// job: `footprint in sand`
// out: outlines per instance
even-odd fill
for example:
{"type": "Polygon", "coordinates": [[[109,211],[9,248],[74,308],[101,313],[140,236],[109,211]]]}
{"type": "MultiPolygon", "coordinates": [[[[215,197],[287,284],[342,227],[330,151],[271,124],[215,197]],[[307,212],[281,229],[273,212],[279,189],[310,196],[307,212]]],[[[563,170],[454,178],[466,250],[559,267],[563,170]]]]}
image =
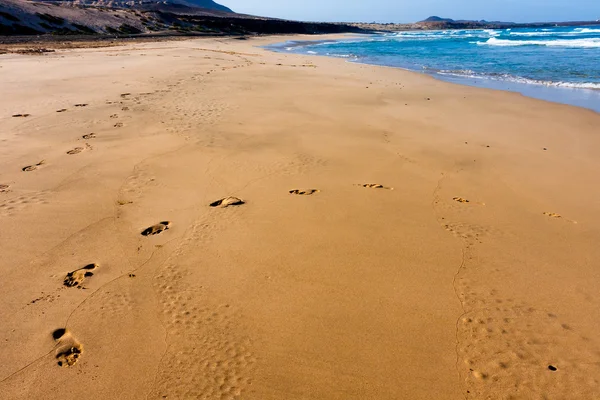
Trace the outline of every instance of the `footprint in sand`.
{"type": "Polygon", "coordinates": [[[230,196],[216,201],[210,204],[210,207],[217,207],[224,208],[230,206],[241,205],[245,203],[244,201],[236,197],[232,197],[230,196]]]}
{"type": "Polygon", "coordinates": [[[45,160],[43,160],[38,163],[33,165],[27,166],[22,168],[22,171],[27,172],[33,171],[38,169],[38,167],[43,166],[41,165],[45,164],[45,160]]]}
{"type": "Polygon", "coordinates": [[[122,122],[118,122],[114,124],[114,127],[117,128],[123,127],[123,123],[122,122]]]}
{"type": "Polygon", "coordinates": [[[454,197],[453,200],[461,203],[468,203],[471,202],[467,199],[465,199],[461,197],[454,197]]]}
{"type": "Polygon", "coordinates": [[[122,98],[126,98],[126,97],[131,95],[131,93],[123,93],[119,96],[122,98]]]}
{"type": "Polygon", "coordinates": [[[63,109],[65,108],[61,109],[60,109],[55,112],[60,113],[67,111],[67,109],[63,109]]]}
{"type": "Polygon", "coordinates": [[[89,104],[85,103],[78,103],[80,104],[76,104],[73,106],[78,107],[85,107],[89,104]]]}
{"type": "Polygon", "coordinates": [[[94,263],[93,264],[89,264],[81,268],[68,273],[65,277],[63,282],[64,286],[82,288],[82,284],[86,277],[90,277],[94,275],[92,271],[96,270],[99,266],[94,263]]]}
{"type": "Polygon", "coordinates": [[[73,155],[81,153],[84,149],[83,147],[77,147],[73,149],[66,152],[66,154],[71,155],[73,155]]]}
{"type": "Polygon", "coordinates": [[[367,184],[361,184],[359,185],[365,188],[382,189],[390,190],[393,190],[393,188],[384,186],[380,184],[369,183],[367,184]]]}
{"type": "Polygon", "coordinates": [[[290,194],[301,195],[312,195],[312,194],[320,192],[320,190],[316,189],[309,189],[303,190],[299,189],[295,189],[289,191],[290,194]]]}
{"type": "Polygon", "coordinates": [[[561,219],[568,222],[575,224],[576,224],[579,222],[569,219],[563,217],[559,214],[551,212],[543,212],[543,216],[544,215],[548,217],[557,219],[561,219]]]}
{"type": "Polygon", "coordinates": [[[93,139],[97,137],[96,136],[95,133],[89,133],[91,134],[86,134],[81,137],[85,140],[93,139]]]}
{"type": "Polygon", "coordinates": [[[30,116],[30,114],[25,113],[23,114],[15,114],[11,116],[13,117],[19,117],[24,118],[30,116]]]}
{"type": "Polygon", "coordinates": [[[562,218],[562,216],[556,213],[547,212],[543,212],[543,215],[545,215],[549,217],[556,218],[562,218]]]}
{"type": "Polygon", "coordinates": [[[10,192],[9,191],[9,185],[5,184],[0,184],[0,193],[10,192]]]}
{"type": "Polygon", "coordinates": [[[69,367],[74,365],[78,361],[83,351],[83,345],[77,341],[67,329],[62,328],[54,331],[52,335],[57,344],[57,349],[55,355],[58,365],[62,367],[69,367]]]}
{"type": "Polygon", "coordinates": [[[113,114],[109,116],[113,119],[118,118],[118,114],[113,114]]]}
{"type": "Polygon", "coordinates": [[[169,229],[172,224],[170,221],[162,221],[162,222],[147,228],[143,231],[140,233],[144,236],[149,236],[159,234],[164,231],[168,229],[169,229]]]}

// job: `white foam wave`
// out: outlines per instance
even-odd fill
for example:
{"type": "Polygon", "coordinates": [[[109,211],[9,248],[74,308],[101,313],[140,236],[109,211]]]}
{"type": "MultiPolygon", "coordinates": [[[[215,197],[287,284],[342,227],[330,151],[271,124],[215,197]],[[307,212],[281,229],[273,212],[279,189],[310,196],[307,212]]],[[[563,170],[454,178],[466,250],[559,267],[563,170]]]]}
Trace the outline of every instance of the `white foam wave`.
{"type": "Polygon", "coordinates": [[[535,45],[538,46],[559,47],[582,48],[600,48],[600,38],[577,39],[567,40],[569,39],[547,40],[514,40],[498,39],[493,37],[484,42],[475,42],[479,45],[500,46],[531,46],[535,45]]]}
{"type": "Polygon", "coordinates": [[[586,28],[577,28],[575,31],[578,33],[600,33],[600,29],[586,28]]]}
{"type": "Polygon", "coordinates": [[[563,87],[576,88],[595,89],[600,90],[600,83],[594,83],[590,82],[582,83],[560,82],[551,82],[546,85],[552,86],[563,87]]]}
{"type": "Polygon", "coordinates": [[[355,55],[353,54],[340,54],[326,53],[327,56],[341,58],[348,59],[352,58],[353,59],[357,59],[359,58],[355,55]]]}
{"type": "Polygon", "coordinates": [[[600,83],[592,82],[561,82],[530,79],[506,74],[498,74],[494,75],[479,73],[469,70],[442,70],[435,72],[440,75],[453,76],[464,78],[477,79],[483,79],[512,82],[523,84],[530,84],[551,87],[565,88],[586,89],[600,90],[600,83]]]}
{"type": "Polygon", "coordinates": [[[502,31],[489,29],[485,30],[457,30],[435,31],[413,31],[397,32],[388,36],[397,39],[428,40],[453,39],[460,38],[469,38],[467,37],[483,38],[501,36],[502,31]]]}
{"type": "Polygon", "coordinates": [[[600,29],[578,28],[573,31],[559,31],[553,32],[546,30],[541,31],[525,32],[509,32],[510,35],[515,36],[551,36],[549,35],[556,36],[571,36],[593,34],[600,34],[600,29]]]}
{"type": "Polygon", "coordinates": [[[555,33],[547,32],[539,32],[535,31],[537,32],[510,32],[509,34],[512,36],[547,36],[552,35],[555,33]]]}
{"type": "Polygon", "coordinates": [[[499,36],[503,33],[500,31],[495,30],[487,29],[483,31],[493,37],[499,36]]]}

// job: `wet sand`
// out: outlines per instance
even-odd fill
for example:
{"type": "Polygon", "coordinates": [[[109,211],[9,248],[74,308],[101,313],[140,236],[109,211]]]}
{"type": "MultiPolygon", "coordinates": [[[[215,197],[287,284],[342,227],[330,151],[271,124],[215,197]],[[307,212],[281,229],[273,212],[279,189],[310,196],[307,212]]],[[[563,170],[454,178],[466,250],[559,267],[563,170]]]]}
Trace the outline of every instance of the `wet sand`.
{"type": "Polygon", "coordinates": [[[63,50],[41,55],[0,55],[0,250],[0,399],[510,399],[596,399],[600,397],[600,261],[599,113],[527,98],[516,94],[456,85],[406,71],[347,63],[343,60],[272,53],[256,47],[288,38],[214,39],[134,44],[121,47],[63,50]]]}

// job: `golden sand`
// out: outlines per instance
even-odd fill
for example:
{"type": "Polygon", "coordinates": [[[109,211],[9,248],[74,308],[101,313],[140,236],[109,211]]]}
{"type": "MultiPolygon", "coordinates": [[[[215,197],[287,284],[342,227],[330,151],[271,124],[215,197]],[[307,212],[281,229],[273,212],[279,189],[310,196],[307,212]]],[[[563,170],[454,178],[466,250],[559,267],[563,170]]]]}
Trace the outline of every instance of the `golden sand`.
{"type": "Polygon", "coordinates": [[[600,184],[600,114],[507,93],[449,84],[415,73],[310,56],[275,54],[257,47],[283,38],[247,40],[215,39],[135,44],[122,47],[64,50],[42,56],[0,55],[0,342],[0,399],[412,399],[600,399],[600,184]]]}

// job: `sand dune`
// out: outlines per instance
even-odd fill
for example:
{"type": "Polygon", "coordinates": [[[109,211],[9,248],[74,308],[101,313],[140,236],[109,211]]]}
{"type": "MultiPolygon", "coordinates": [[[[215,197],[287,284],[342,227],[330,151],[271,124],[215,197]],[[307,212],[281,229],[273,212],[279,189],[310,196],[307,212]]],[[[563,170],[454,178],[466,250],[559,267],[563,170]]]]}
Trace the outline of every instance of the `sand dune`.
{"type": "Polygon", "coordinates": [[[282,38],[246,40],[214,39],[139,44],[101,49],[62,50],[42,56],[1,55],[0,142],[0,273],[0,398],[5,399],[571,399],[600,399],[600,308],[598,262],[600,258],[599,115],[586,110],[524,98],[516,94],[453,85],[405,71],[347,63],[342,60],[270,53],[257,47],[282,38]]]}

